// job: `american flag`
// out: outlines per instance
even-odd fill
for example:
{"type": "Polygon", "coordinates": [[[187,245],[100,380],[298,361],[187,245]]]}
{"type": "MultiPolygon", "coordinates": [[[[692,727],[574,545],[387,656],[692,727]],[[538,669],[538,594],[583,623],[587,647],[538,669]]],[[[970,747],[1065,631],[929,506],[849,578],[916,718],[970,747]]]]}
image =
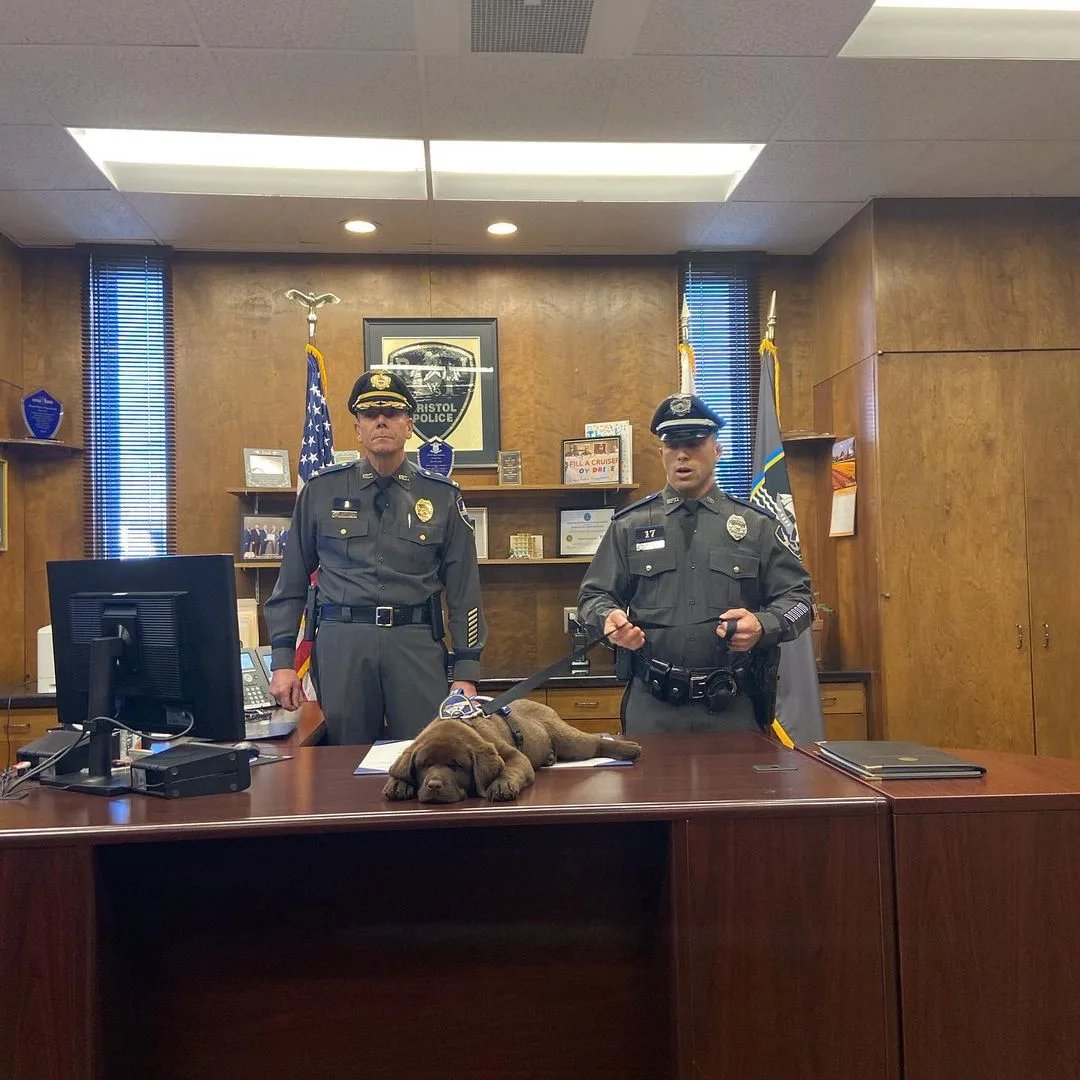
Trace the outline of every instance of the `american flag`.
{"type": "Polygon", "coordinates": [[[326,399],[326,376],[323,356],[312,344],[307,345],[307,382],[304,431],[300,452],[298,470],[298,490],[323,468],[334,463],[332,426],[326,399]]]}
{"type": "MultiPolygon", "coordinates": [[[[307,382],[304,431],[300,451],[298,470],[298,490],[323,468],[334,463],[332,426],[326,399],[326,378],[324,357],[312,344],[307,345],[307,382]]],[[[296,646],[295,669],[302,681],[309,701],[315,699],[314,687],[310,675],[312,642],[305,640],[305,620],[302,615],[296,646]]],[[[311,574],[311,585],[316,583],[318,570],[311,574]]]]}

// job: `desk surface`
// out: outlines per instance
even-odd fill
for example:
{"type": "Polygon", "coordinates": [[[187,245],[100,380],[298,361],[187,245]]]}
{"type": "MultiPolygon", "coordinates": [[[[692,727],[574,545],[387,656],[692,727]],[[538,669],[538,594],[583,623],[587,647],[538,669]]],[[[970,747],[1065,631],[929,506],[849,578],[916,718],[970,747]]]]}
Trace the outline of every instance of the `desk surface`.
{"type": "Polygon", "coordinates": [[[0,845],[35,845],[83,840],[92,843],[218,835],[232,835],[595,821],[615,818],[630,821],[659,820],[721,813],[747,815],[866,813],[885,806],[881,794],[809,756],[790,751],[756,734],[717,735],[655,735],[641,738],[645,753],[636,765],[576,770],[540,770],[537,780],[514,804],[490,804],[477,798],[444,807],[383,800],[384,776],[353,776],[353,769],[366,752],[364,747],[292,747],[293,758],[253,768],[251,788],[244,793],[171,801],[136,795],[108,799],[37,787],[22,801],[0,804],[0,845]],[[795,765],[793,771],[759,772],[752,767],[761,764],[795,765]]]}

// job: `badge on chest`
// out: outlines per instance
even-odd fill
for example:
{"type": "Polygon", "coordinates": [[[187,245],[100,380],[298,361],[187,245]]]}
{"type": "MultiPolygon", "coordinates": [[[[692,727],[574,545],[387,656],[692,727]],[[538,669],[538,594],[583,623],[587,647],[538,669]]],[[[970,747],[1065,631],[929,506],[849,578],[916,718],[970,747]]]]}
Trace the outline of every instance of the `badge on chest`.
{"type": "Polygon", "coordinates": [[[665,527],[661,525],[648,525],[634,528],[634,550],[638,552],[665,548],[665,527]]]}

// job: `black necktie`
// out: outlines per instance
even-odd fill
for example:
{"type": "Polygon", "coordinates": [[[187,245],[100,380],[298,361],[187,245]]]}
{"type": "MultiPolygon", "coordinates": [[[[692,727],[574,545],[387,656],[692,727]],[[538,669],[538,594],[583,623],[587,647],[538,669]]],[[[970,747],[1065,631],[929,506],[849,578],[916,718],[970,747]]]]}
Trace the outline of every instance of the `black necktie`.
{"type": "Polygon", "coordinates": [[[680,522],[684,537],[686,550],[689,550],[696,525],[696,518],[699,506],[698,500],[687,500],[683,502],[682,508],[685,512],[680,522]]]}
{"type": "Polygon", "coordinates": [[[388,490],[393,481],[393,477],[387,476],[378,476],[375,482],[378,489],[374,499],[374,506],[378,515],[381,517],[389,502],[388,490]]]}

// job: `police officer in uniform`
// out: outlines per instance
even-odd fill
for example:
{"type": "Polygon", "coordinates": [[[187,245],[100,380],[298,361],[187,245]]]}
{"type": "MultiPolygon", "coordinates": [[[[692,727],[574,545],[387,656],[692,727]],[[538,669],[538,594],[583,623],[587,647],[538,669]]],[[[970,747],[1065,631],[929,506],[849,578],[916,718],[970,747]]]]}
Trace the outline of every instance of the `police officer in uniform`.
{"type": "Polygon", "coordinates": [[[779,642],[792,639],[811,624],[811,579],[800,562],[778,538],[778,523],[766,512],[722,492],[714,480],[722,421],[697,395],[675,394],[662,401],[652,417],[651,430],[658,438],[667,481],[665,488],[617,512],[582,582],[577,612],[593,633],[604,631],[618,648],[617,672],[629,681],[622,703],[625,733],[757,729],[753,662],[765,660],[779,642]]]}
{"type": "Polygon", "coordinates": [[[368,743],[378,737],[386,717],[392,739],[411,738],[434,717],[447,694],[446,657],[439,592],[445,590],[455,661],[453,686],[474,697],[486,627],[482,610],[475,543],[458,485],[445,477],[415,467],[405,459],[404,447],[413,430],[414,396],[400,377],[388,371],[369,371],[357,380],[348,402],[366,458],[320,471],[299,493],[277,584],[265,608],[272,647],[272,692],[284,708],[294,710],[306,699],[294,666],[297,629],[304,611],[317,613],[312,667],[331,743],[368,743]],[[317,568],[317,597],[309,599],[309,578],[317,568]]]}

